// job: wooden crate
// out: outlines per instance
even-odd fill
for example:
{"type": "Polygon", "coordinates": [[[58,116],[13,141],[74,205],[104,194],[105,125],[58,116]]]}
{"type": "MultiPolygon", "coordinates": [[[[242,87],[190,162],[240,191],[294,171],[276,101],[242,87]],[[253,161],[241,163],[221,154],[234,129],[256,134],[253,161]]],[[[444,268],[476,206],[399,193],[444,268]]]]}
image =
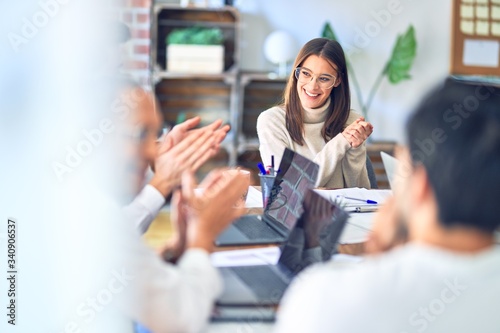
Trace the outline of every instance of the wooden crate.
{"type": "Polygon", "coordinates": [[[240,16],[238,11],[233,7],[207,8],[183,7],[177,5],[161,4],[157,4],[153,7],[152,36],[152,58],[154,62],[153,67],[156,71],[168,71],[167,64],[167,56],[166,52],[167,46],[166,38],[173,29],[197,26],[212,28],[220,28],[224,37],[224,63],[223,70],[228,71],[238,66],[239,60],[239,48],[238,44],[239,34],[239,26],[240,16]]]}
{"type": "Polygon", "coordinates": [[[220,118],[227,124],[230,120],[230,102],[231,86],[227,84],[222,80],[215,78],[191,78],[187,78],[163,79],[155,85],[155,94],[158,100],[160,109],[165,122],[172,126],[184,119],[200,116],[202,120],[202,125],[206,125],[215,120],[220,118]]]}

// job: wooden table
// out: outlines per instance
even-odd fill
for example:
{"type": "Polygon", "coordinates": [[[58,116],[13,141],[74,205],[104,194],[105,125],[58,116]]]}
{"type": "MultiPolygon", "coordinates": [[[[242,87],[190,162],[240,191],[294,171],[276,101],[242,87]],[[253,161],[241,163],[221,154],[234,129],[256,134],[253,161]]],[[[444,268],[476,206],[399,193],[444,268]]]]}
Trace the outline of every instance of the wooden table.
{"type": "MultiPolygon", "coordinates": [[[[163,209],[152,223],[149,229],[143,236],[146,243],[152,248],[156,249],[163,245],[172,235],[172,229],[170,221],[170,213],[168,209],[163,209]]],[[[355,244],[339,244],[338,249],[339,253],[354,255],[360,255],[364,254],[364,243],[359,243],[355,244]]],[[[254,245],[256,246],[232,247],[219,247],[215,249],[216,251],[258,247],[262,247],[262,245],[254,245]]],[[[250,214],[262,214],[262,208],[252,208],[247,212],[250,214]]]]}

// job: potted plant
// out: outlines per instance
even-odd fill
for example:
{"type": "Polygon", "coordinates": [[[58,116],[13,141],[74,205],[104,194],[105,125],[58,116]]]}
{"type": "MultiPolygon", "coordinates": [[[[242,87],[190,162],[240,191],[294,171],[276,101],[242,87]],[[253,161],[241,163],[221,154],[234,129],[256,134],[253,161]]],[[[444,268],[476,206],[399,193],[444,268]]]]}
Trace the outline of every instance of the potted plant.
{"type": "MultiPolygon", "coordinates": [[[[387,78],[390,83],[395,85],[404,80],[411,79],[409,72],[413,64],[416,54],[416,49],[417,45],[414,28],[411,24],[405,32],[397,37],[397,38],[390,57],[385,64],[370,90],[366,102],[363,98],[360,86],[351,63],[346,58],[350,79],[353,84],[363,116],[367,117],[370,107],[374,97],[384,78],[387,78]]],[[[331,25],[327,22],[324,26],[322,33],[322,37],[328,38],[337,41],[339,41],[331,25]]]]}
{"type": "Polygon", "coordinates": [[[167,70],[170,72],[195,73],[221,73],[224,69],[224,48],[223,44],[224,40],[222,31],[218,28],[209,28],[197,26],[175,29],[166,37],[167,51],[167,70]]]}

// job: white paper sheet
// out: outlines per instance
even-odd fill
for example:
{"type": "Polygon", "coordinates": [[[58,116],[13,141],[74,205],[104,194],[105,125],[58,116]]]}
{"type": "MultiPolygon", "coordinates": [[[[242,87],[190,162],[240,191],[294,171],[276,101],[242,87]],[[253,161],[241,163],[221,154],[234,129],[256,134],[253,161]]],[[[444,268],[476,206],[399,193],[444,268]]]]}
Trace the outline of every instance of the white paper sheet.
{"type": "Polygon", "coordinates": [[[366,241],[370,232],[370,230],[363,228],[353,224],[347,223],[341,235],[339,242],[341,244],[351,244],[362,243],[366,241]]]}
{"type": "Polygon", "coordinates": [[[263,208],[262,195],[262,193],[252,186],[250,186],[249,189],[246,200],[245,207],[250,208],[263,208]]]}
{"type": "Polygon", "coordinates": [[[463,61],[464,65],[471,66],[491,67],[495,68],[499,66],[499,62],[500,42],[492,40],[478,40],[466,39],[464,42],[463,61]]]}
{"type": "Polygon", "coordinates": [[[267,247],[237,250],[232,250],[215,252],[211,254],[211,258],[212,264],[216,267],[241,266],[260,265],[273,265],[277,263],[281,252],[279,247],[272,246],[274,247],[267,247]]]}
{"type": "Polygon", "coordinates": [[[349,218],[348,223],[367,230],[372,230],[374,215],[375,217],[375,212],[372,212],[368,213],[350,213],[350,217],[349,218]]]}
{"type": "MultiPolygon", "coordinates": [[[[238,266],[261,265],[272,265],[277,264],[281,252],[279,247],[266,247],[261,248],[238,250],[230,250],[211,253],[211,258],[212,264],[216,267],[229,267],[238,266]]],[[[331,260],[338,262],[348,262],[357,263],[362,261],[364,257],[342,254],[334,254],[331,260]]]]}
{"type": "Polygon", "coordinates": [[[359,263],[363,261],[365,259],[361,256],[357,256],[346,254],[336,254],[332,256],[332,261],[339,263],[359,263]]]}
{"type": "MultiPolygon", "coordinates": [[[[383,189],[384,190],[376,189],[370,190],[363,188],[344,188],[346,189],[328,190],[314,190],[319,194],[333,201],[337,198],[338,195],[355,198],[367,200],[373,200],[381,204],[391,195],[392,195],[392,191],[383,189]]],[[[358,202],[349,200],[346,202],[349,204],[355,204],[358,202]]]]}
{"type": "MultiPolygon", "coordinates": [[[[392,194],[392,190],[369,190],[362,188],[345,188],[347,189],[329,190],[315,190],[316,192],[332,201],[337,200],[339,195],[344,197],[344,202],[344,208],[349,211],[356,207],[377,207],[385,202],[392,194]],[[368,204],[355,200],[346,199],[345,197],[349,197],[366,200],[372,200],[377,202],[377,205],[368,204]]],[[[347,224],[340,238],[340,244],[347,244],[360,243],[366,241],[373,225],[373,219],[375,215],[375,212],[368,212],[360,213],[350,212],[350,216],[347,224]]]]}

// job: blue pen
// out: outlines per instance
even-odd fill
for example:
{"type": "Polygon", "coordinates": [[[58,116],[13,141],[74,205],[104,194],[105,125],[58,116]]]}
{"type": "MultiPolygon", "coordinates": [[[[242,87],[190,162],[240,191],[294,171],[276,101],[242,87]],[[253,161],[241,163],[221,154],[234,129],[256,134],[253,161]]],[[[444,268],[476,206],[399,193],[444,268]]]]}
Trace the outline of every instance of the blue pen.
{"type": "Polygon", "coordinates": [[[266,171],[262,163],[258,163],[257,165],[262,175],[266,175],[266,171]]]}
{"type": "Polygon", "coordinates": [[[372,200],[368,200],[356,198],[348,197],[343,197],[346,199],[358,201],[364,202],[368,204],[378,204],[378,202],[372,200]]]}

